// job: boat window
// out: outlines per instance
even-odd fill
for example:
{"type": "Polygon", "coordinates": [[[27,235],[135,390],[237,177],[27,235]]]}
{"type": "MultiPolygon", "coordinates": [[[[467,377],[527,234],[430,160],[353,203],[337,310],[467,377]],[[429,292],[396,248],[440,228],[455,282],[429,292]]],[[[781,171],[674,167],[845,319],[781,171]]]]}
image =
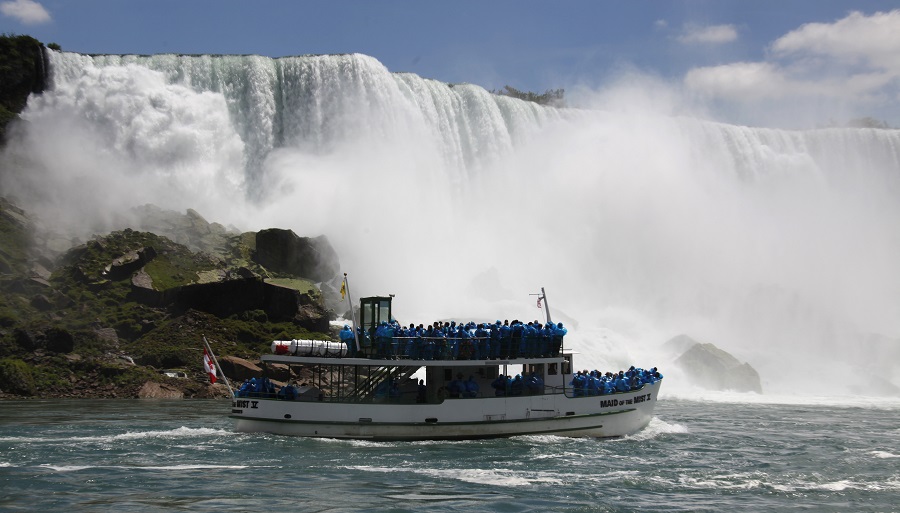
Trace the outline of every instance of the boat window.
{"type": "Polygon", "coordinates": [[[391,302],[382,300],[384,301],[379,302],[378,306],[379,310],[377,319],[380,321],[384,321],[391,322],[390,316],[390,312],[391,302]]]}
{"type": "Polygon", "coordinates": [[[572,373],[571,368],[572,370],[572,355],[564,355],[564,359],[562,367],[562,373],[565,374],[570,374],[572,373]]]}
{"type": "Polygon", "coordinates": [[[548,366],[548,370],[547,374],[550,375],[556,375],[557,373],[557,364],[555,363],[550,363],[548,366]]]}

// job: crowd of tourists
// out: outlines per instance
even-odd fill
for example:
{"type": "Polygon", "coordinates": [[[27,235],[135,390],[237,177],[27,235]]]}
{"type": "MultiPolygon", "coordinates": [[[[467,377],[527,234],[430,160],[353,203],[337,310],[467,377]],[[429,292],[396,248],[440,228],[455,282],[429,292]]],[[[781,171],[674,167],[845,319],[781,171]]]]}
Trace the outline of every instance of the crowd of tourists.
{"type": "Polygon", "coordinates": [[[663,378],[656,367],[647,370],[631,366],[627,371],[611,372],[603,373],[597,370],[588,371],[584,370],[577,372],[570,383],[574,396],[592,396],[610,394],[617,392],[626,392],[639,389],[645,384],[652,384],[663,378]]]}
{"type": "Polygon", "coordinates": [[[536,372],[532,372],[526,378],[519,374],[514,377],[501,375],[496,378],[491,384],[496,396],[509,396],[536,395],[544,393],[544,381],[536,372]]]}
{"type": "Polygon", "coordinates": [[[498,320],[494,323],[459,323],[455,321],[443,322],[438,321],[428,326],[411,324],[407,328],[396,321],[388,322],[384,321],[370,333],[360,328],[355,336],[349,325],[345,325],[340,333],[340,339],[347,345],[349,357],[369,357],[381,359],[452,360],[478,360],[545,357],[558,357],[562,349],[563,338],[568,330],[560,323],[547,323],[498,320]]]}

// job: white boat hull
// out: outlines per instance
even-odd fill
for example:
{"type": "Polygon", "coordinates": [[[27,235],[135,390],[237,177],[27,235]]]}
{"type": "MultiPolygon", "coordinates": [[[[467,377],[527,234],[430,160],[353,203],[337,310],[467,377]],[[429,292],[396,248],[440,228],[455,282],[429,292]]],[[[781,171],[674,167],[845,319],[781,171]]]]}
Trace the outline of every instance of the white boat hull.
{"type": "Polygon", "coordinates": [[[380,440],[441,440],[495,438],[523,435],[546,434],[579,437],[616,437],[634,433],[645,427],[651,420],[661,380],[635,391],[597,396],[573,397],[557,394],[510,397],[490,397],[463,399],[449,399],[433,404],[353,403],[339,402],[295,401],[249,398],[238,398],[233,401],[231,418],[236,419],[236,430],[240,432],[266,432],[280,435],[314,437],[380,440]]]}

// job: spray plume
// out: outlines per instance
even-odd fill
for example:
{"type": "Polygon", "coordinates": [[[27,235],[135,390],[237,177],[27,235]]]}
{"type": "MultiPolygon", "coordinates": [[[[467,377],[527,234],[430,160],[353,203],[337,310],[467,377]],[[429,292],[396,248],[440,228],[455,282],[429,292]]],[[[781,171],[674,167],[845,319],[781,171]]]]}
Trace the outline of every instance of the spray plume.
{"type": "MultiPolygon", "coordinates": [[[[310,56],[273,59],[251,56],[90,56],[53,52],[51,90],[31,100],[4,158],[1,186],[46,220],[85,235],[126,224],[129,207],[149,203],[177,211],[193,207],[209,219],[248,230],[283,226],[303,235],[327,234],[360,295],[396,293],[400,318],[423,323],[440,318],[480,319],[540,317],[529,295],[543,285],[560,317],[579,325],[569,338],[588,356],[585,367],[620,367],[636,357],[658,358],[657,346],[682,331],[715,343],[760,368],[766,381],[825,370],[846,371],[871,359],[860,351],[888,352],[875,369],[891,378],[897,374],[900,290],[898,221],[900,217],[900,135],[897,131],[865,129],[779,130],[724,125],[651,109],[557,109],[492,95],[475,85],[448,85],[409,74],[392,74],[374,59],[362,55],[310,56]]],[[[635,98],[634,91],[600,97],[635,98]]]]}

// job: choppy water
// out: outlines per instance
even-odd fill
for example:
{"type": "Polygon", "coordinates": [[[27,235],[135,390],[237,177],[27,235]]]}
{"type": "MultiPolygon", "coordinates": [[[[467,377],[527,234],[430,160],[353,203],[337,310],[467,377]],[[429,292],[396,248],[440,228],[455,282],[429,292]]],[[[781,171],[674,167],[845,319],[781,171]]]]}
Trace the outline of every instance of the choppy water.
{"type": "Polygon", "coordinates": [[[877,511],[900,511],[900,408],[897,404],[856,406],[724,403],[663,399],[649,428],[637,435],[615,440],[588,440],[541,436],[485,441],[417,443],[379,443],[290,438],[231,432],[227,401],[52,401],[0,402],[0,511],[221,511],[506,511],[877,511]]]}

